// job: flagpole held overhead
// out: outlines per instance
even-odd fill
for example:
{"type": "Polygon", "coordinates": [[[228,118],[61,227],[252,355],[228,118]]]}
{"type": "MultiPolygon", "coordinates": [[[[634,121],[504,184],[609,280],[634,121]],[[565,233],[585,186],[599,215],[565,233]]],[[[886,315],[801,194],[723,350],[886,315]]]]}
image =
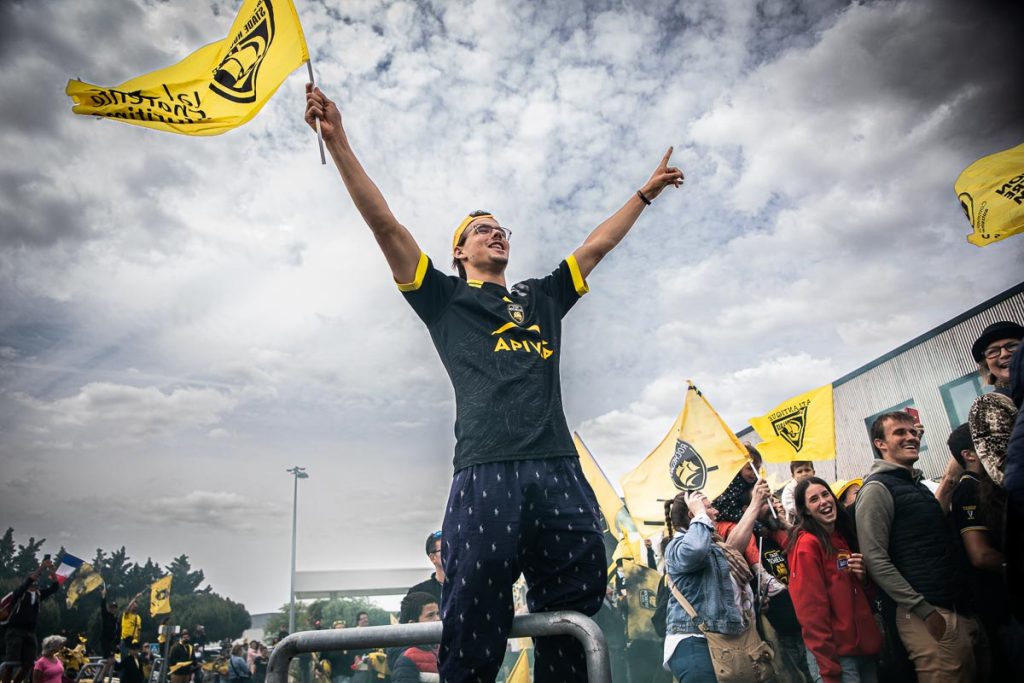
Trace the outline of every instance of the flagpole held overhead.
{"type": "MultiPolygon", "coordinates": [[[[326,161],[320,121],[319,117],[315,117],[316,129],[320,155],[322,165],[326,165],[326,161]]],[[[306,62],[308,69],[310,86],[315,87],[315,80],[311,62],[308,58],[306,62]]]]}

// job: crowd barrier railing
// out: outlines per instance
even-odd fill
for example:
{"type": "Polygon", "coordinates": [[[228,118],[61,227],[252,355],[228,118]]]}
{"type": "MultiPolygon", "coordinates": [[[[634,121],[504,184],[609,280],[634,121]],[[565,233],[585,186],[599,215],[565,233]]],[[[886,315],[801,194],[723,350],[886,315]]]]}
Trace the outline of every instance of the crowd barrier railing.
{"type": "MultiPolygon", "coordinates": [[[[275,645],[268,663],[266,683],[288,683],[288,670],[291,660],[297,655],[315,652],[433,644],[440,643],[442,628],[441,622],[423,623],[308,631],[289,635],[275,645]]],[[[607,644],[603,633],[593,620],[577,612],[558,611],[514,616],[510,637],[539,637],[561,635],[572,636],[579,640],[584,650],[589,683],[612,683],[607,644]]]]}

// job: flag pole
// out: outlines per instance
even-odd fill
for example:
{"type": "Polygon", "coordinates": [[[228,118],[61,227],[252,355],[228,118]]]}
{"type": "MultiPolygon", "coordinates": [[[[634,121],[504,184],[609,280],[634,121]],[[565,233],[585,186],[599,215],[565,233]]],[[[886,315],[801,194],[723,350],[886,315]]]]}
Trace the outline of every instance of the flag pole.
{"type": "MultiPolygon", "coordinates": [[[[318,140],[320,156],[322,165],[326,165],[326,161],[323,140],[321,130],[320,118],[315,116],[316,129],[318,140]]],[[[306,62],[308,69],[310,84],[315,87],[315,80],[311,62],[308,58],[306,62]]]]}
{"type": "MultiPolygon", "coordinates": [[[[772,504],[774,497],[769,491],[769,508],[772,514],[773,518],[778,519],[778,516],[772,504]]],[[[761,481],[765,480],[762,475],[760,470],[756,470],[757,478],[757,484],[761,481]]],[[[753,465],[753,461],[751,459],[750,463],[753,465]]]]}

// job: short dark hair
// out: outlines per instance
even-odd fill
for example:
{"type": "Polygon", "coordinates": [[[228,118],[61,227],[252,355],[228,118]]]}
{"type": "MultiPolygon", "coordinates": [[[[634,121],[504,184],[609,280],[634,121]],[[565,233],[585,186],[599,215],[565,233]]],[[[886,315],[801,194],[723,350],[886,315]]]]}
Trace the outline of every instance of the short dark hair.
{"type": "Polygon", "coordinates": [[[881,459],[882,455],[874,443],[875,440],[885,440],[885,431],[884,426],[886,421],[893,421],[914,424],[914,418],[909,414],[903,411],[891,411],[882,414],[877,417],[872,424],[870,430],[871,445],[876,459],[881,459]]]}
{"type": "Polygon", "coordinates": [[[962,454],[963,450],[975,451],[975,448],[968,424],[964,423],[953,430],[947,440],[947,444],[950,449],[952,456],[961,467],[966,469],[966,463],[962,454]]]}
{"type": "Polygon", "coordinates": [[[812,461],[796,460],[795,461],[791,461],[789,467],[790,467],[791,475],[795,474],[795,470],[799,467],[806,466],[810,465],[813,470],[814,468],[812,461]]]}
{"type": "Polygon", "coordinates": [[[400,623],[417,623],[422,613],[423,608],[430,604],[438,602],[436,598],[431,594],[419,591],[414,591],[407,594],[400,603],[400,615],[399,619],[400,623]]]}
{"type": "MultiPolygon", "coordinates": [[[[461,262],[453,256],[452,261],[452,268],[458,272],[458,276],[465,281],[467,277],[465,269],[461,262]]],[[[493,215],[490,211],[478,209],[471,212],[467,215],[474,218],[484,216],[493,215]]],[[[460,246],[465,243],[466,233],[464,230],[456,246],[460,246]]]]}
{"type": "Polygon", "coordinates": [[[425,553],[429,555],[434,552],[434,547],[435,543],[439,543],[441,539],[442,535],[441,529],[430,534],[427,538],[425,544],[425,553]]]}

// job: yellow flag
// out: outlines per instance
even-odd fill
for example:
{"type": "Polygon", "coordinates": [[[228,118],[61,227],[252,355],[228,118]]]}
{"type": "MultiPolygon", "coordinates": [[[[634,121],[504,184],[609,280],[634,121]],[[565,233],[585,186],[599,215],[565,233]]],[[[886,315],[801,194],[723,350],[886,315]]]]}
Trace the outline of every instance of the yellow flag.
{"type": "Polygon", "coordinates": [[[68,584],[66,590],[66,595],[67,607],[71,608],[75,605],[79,598],[101,586],[104,584],[104,580],[91,564],[87,563],[83,563],[78,569],[72,579],[68,584]]]}
{"type": "Polygon", "coordinates": [[[969,242],[979,247],[988,245],[1024,231],[1024,143],[1013,148],[979,159],[966,168],[955,181],[954,187],[963,209],[974,230],[967,238],[969,242]]]}
{"type": "Polygon", "coordinates": [[[697,389],[690,383],[682,411],[664,439],[641,463],[621,480],[627,507],[643,536],[647,537],[664,527],[664,502],[673,498],[682,490],[702,490],[711,500],[722,493],[737,473],[748,461],[746,449],[697,389]]]}
{"type": "Polygon", "coordinates": [[[151,600],[150,611],[151,617],[160,614],[171,613],[170,597],[172,577],[169,575],[158,580],[151,585],[151,600]]]}
{"type": "Polygon", "coordinates": [[[656,570],[626,559],[622,564],[625,578],[627,613],[626,633],[629,640],[660,640],[653,627],[651,619],[657,607],[657,595],[661,574],[656,570]]]}
{"type": "Polygon", "coordinates": [[[763,416],[750,418],[750,424],[764,441],[756,446],[766,462],[788,462],[796,460],[829,460],[835,458],[835,442],[833,392],[832,384],[828,384],[785,401],[763,416]]]}
{"type": "Polygon", "coordinates": [[[516,662],[507,679],[507,683],[531,683],[532,680],[528,655],[529,650],[523,648],[516,662]]]}
{"type": "Polygon", "coordinates": [[[573,437],[579,456],[582,471],[594,491],[610,533],[617,539],[628,538],[634,542],[640,539],[636,537],[637,529],[622,500],[607,477],[585,445],[579,434],[574,432],[573,437]]]}
{"type": "Polygon", "coordinates": [[[140,76],[114,87],[101,87],[75,80],[68,81],[66,92],[74,101],[73,113],[101,116],[145,127],[188,135],[217,135],[245,123],[255,116],[291,72],[308,59],[308,51],[298,16],[291,0],[245,0],[226,38],[201,48],[175,65],[140,76]]]}

